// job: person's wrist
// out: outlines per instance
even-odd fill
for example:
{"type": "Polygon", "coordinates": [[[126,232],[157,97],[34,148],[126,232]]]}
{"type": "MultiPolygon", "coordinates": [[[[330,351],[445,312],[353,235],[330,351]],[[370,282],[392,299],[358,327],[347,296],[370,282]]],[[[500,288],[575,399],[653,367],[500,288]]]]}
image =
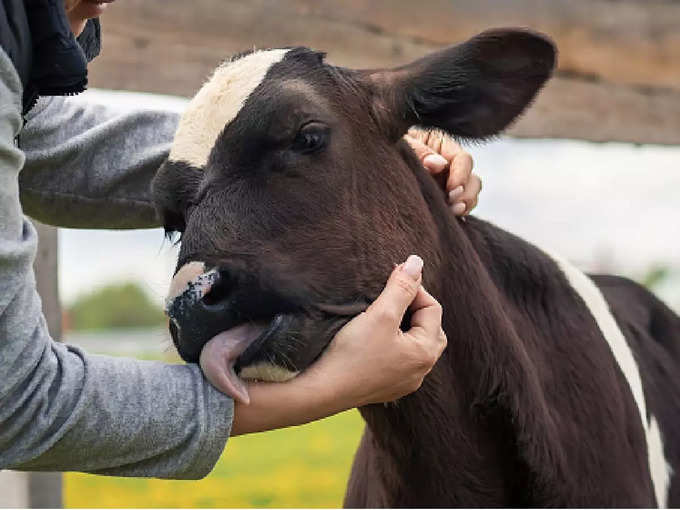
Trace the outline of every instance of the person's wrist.
{"type": "Polygon", "coordinates": [[[248,383],[247,386],[251,399],[248,405],[236,401],[232,435],[238,435],[291,426],[299,425],[334,414],[330,409],[332,401],[332,397],[328,395],[328,388],[315,378],[310,378],[304,372],[298,376],[288,381],[279,383],[263,382],[248,383]]]}
{"type": "Polygon", "coordinates": [[[320,370],[318,364],[306,370],[297,377],[288,382],[298,384],[305,389],[302,392],[308,400],[311,409],[315,409],[325,416],[327,416],[358,406],[359,397],[353,393],[351,386],[346,383],[341,377],[335,376],[327,370],[320,370]]]}

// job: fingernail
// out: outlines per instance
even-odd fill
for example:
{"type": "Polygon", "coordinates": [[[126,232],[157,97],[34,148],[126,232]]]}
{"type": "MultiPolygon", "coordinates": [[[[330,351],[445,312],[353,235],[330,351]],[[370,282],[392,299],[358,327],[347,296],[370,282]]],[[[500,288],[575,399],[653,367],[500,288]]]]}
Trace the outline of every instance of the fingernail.
{"type": "Polygon", "coordinates": [[[423,163],[426,167],[430,169],[441,170],[445,169],[448,165],[448,161],[442,156],[438,154],[433,153],[428,155],[424,158],[423,163]]]}
{"type": "Polygon", "coordinates": [[[417,280],[421,274],[424,262],[423,262],[422,258],[416,255],[410,255],[407,259],[402,268],[406,273],[414,279],[417,280]]]}
{"type": "Polygon", "coordinates": [[[457,202],[452,208],[454,214],[460,216],[458,215],[462,215],[465,211],[466,209],[466,204],[463,202],[457,202]]]}
{"type": "Polygon", "coordinates": [[[462,185],[460,185],[449,192],[449,195],[448,195],[450,203],[454,203],[456,198],[457,198],[463,193],[464,189],[462,185]]]}

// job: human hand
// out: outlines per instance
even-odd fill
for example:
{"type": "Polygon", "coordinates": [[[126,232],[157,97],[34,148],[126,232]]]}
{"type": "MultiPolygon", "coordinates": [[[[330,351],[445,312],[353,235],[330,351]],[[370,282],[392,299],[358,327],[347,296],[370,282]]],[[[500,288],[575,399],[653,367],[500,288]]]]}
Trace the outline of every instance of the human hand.
{"type": "Polygon", "coordinates": [[[472,172],[473,162],[471,155],[467,152],[453,139],[440,131],[427,131],[416,128],[411,128],[405,138],[425,167],[447,193],[449,205],[454,214],[459,216],[470,213],[476,206],[482,186],[480,177],[472,172]]]}
{"type": "Polygon", "coordinates": [[[336,335],[320,359],[295,378],[281,383],[248,383],[249,405],[236,401],[232,436],[302,424],[362,405],[392,401],[417,390],[440,356],[446,346],[446,336],[441,327],[442,307],[421,285],[422,259],[412,255],[407,261],[394,269],[383,292],[367,309],[344,326],[336,335]],[[400,331],[400,324],[406,309],[412,310],[411,327],[407,332],[400,331]]]}
{"type": "Polygon", "coordinates": [[[383,292],[364,312],[353,319],[339,331],[323,356],[312,369],[332,381],[339,394],[337,398],[352,407],[368,404],[392,401],[417,390],[442,353],[446,345],[446,336],[441,326],[442,306],[421,286],[422,258],[412,255],[407,261],[394,269],[383,292]],[[411,327],[407,332],[401,331],[400,325],[407,308],[412,312],[411,327]]]}

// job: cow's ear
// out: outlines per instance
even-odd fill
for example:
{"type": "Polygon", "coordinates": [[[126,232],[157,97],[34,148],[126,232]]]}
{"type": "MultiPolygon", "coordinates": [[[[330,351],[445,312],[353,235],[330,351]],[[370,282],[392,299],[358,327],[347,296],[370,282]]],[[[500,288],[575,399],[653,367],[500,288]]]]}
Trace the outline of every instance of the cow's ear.
{"type": "Polygon", "coordinates": [[[166,160],[159,169],[152,181],[151,186],[152,197],[158,218],[168,234],[175,232],[183,233],[186,225],[186,213],[195,198],[203,176],[203,171],[186,163],[178,161],[166,160]]]}
{"type": "Polygon", "coordinates": [[[398,138],[412,125],[441,129],[458,138],[481,139],[497,134],[511,123],[531,102],[551,74],[556,63],[556,48],[546,36],[521,29],[494,29],[482,33],[459,45],[445,48],[399,68],[388,70],[366,72],[372,93],[373,109],[379,124],[387,130],[390,137],[398,138]]]}

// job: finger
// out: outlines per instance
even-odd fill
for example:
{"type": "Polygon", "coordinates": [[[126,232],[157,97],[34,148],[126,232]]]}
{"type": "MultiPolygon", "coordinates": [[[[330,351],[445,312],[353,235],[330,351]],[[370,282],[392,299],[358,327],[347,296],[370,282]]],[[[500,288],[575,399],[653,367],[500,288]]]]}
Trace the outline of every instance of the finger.
{"type": "Polygon", "coordinates": [[[473,166],[473,161],[471,155],[465,151],[461,151],[453,160],[451,164],[451,168],[448,179],[446,189],[447,192],[454,190],[459,186],[466,186],[472,172],[473,166]]]}
{"type": "Polygon", "coordinates": [[[416,139],[425,144],[426,144],[430,134],[430,131],[415,127],[412,126],[407,132],[408,136],[416,139]]]}
{"type": "Polygon", "coordinates": [[[464,202],[460,202],[460,201],[451,206],[452,213],[456,216],[461,216],[465,214],[467,208],[467,204],[464,202]]]}
{"type": "Polygon", "coordinates": [[[448,160],[436,152],[422,141],[407,134],[404,137],[416,154],[416,155],[426,169],[432,174],[438,174],[448,168],[449,164],[448,160]]]}
{"type": "Polygon", "coordinates": [[[464,152],[463,148],[451,137],[439,130],[427,130],[427,131],[412,127],[408,132],[411,137],[420,141],[432,149],[435,153],[439,154],[449,161],[453,161],[458,154],[464,152]]]}
{"type": "Polygon", "coordinates": [[[464,149],[451,137],[439,131],[433,133],[428,141],[428,145],[435,150],[450,162],[454,161],[460,154],[465,153],[464,149]]]}
{"type": "Polygon", "coordinates": [[[411,323],[411,328],[407,333],[418,338],[436,338],[439,342],[440,338],[442,323],[442,308],[438,301],[421,286],[419,288],[415,298],[409,308],[412,312],[411,323]]]}
{"type": "Polygon", "coordinates": [[[411,134],[407,134],[403,137],[409,144],[416,154],[418,158],[422,161],[429,155],[433,154],[436,152],[423,142],[423,140],[420,138],[409,135],[411,134]]]}
{"type": "Polygon", "coordinates": [[[423,259],[415,255],[411,255],[404,264],[397,266],[392,272],[384,289],[375,301],[365,310],[368,315],[374,317],[379,321],[389,323],[390,327],[398,328],[405,312],[418,293],[422,276],[423,259]]]}
{"type": "Polygon", "coordinates": [[[467,214],[471,212],[476,206],[478,202],[478,196],[482,188],[482,182],[478,175],[472,174],[467,184],[462,192],[457,196],[453,202],[452,209],[455,215],[467,214]]]}
{"type": "Polygon", "coordinates": [[[463,185],[459,185],[452,190],[448,191],[448,195],[449,203],[452,204],[458,201],[458,198],[463,194],[464,190],[464,186],[463,185]]]}

